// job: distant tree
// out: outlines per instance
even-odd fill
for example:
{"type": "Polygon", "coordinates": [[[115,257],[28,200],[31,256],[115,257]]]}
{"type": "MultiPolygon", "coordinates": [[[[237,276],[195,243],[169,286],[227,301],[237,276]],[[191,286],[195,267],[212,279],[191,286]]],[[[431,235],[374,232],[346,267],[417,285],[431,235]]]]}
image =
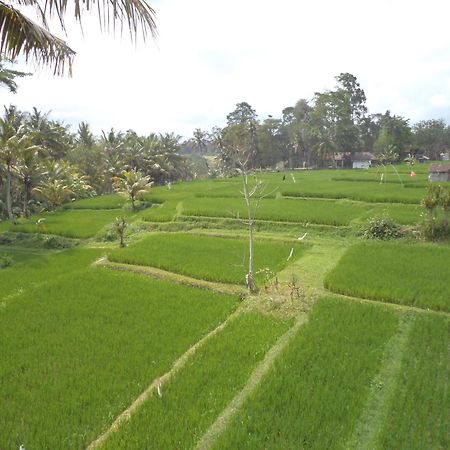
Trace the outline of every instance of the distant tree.
{"type": "Polygon", "coordinates": [[[314,137],[316,154],[322,159],[330,159],[334,162],[336,152],[355,152],[361,150],[362,143],[360,127],[366,115],[367,109],[365,105],[366,97],[355,76],[348,73],[341,73],[336,79],[338,83],[335,90],[322,93],[316,93],[314,99],[314,107],[310,114],[311,133],[314,137]]]}
{"type": "Polygon", "coordinates": [[[258,122],[256,112],[246,101],[236,104],[236,109],[227,115],[227,125],[223,130],[223,137],[227,153],[233,153],[233,148],[240,147],[240,152],[244,154],[244,160],[252,167],[258,166],[258,155],[257,138],[256,134],[258,122]]]}
{"type": "Polygon", "coordinates": [[[200,128],[196,128],[193,133],[193,137],[191,140],[192,145],[197,152],[201,155],[203,155],[206,153],[208,136],[206,132],[202,131],[200,128]]]}
{"type": "Polygon", "coordinates": [[[282,140],[283,138],[281,126],[281,120],[270,117],[257,126],[256,134],[258,145],[258,162],[261,167],[274,167],[278,162],[283,160],[283,144],[282,140]]]}
{"type": "Polygon", "coordinates": [[[22,192],[23,200],[22,213],[24,217],[29,217],[29,212],[28,203],[30,199],[33,186],[42,174],[42,167],[40,163],[39,156],[40,147],[33,145],[29,145],[25,142],[23,146],[19,149],[14,169],[16,174],[21,181],[22,185],[23,193],[22,192]]]}
{"type": "Polygon", "coordinates": [[[7,215],[10,220],[14,220],[12,208],[12,183],[14,171],[24,131],[24,114],[19,111],[16,107],[11,106],[4,109],[4,116],[0,120],[0,170],[4,173],[6,180],[5,192],[6,202],[6,207],[7,215]]]}
{"type": "Polygon", "coordinates": [[[41,182],[37,187],[33,188],[32,193],[40,200],[46,203],[49,210],[52,211],[62,204],[74,194],[67,185],[62,180],[54,179],[48,179],[41,182]]]}
{"type": "Polygon", "coordinates": [[[88,123],[83,121],[79,123],[76,139],[76,143],[80,146],[84,148],[91,148],[95,145],[96,141],[88,123]]]}
{"type": "Polygon", "coordinates": [[[124,216],[120,218],[116,218],[116,220],[114,224],[114,229],[119,237],[119,244],[121,248],[124,248],[126,245],[124,241],[124,237],[125,231],[128,225],[128,223],[124,216]]]}
{"type": "MultiPolygon", "coordinates": [[[[5,68],[5,61],[0,55],[0,86],[6,87],[10,92],[15,93],[17,92],[17,84],[14,78],[18,78],[26,76],[31,74],[5,68]]],[[[7,62],[12,63],[12,61],[5,60],[7,62]]]]}
{"type": "Polygon", "coordinates": [[[374,143],[374,149],[377,154],[382,154],[386,152],[388,148],[395,147],[396,151],[401,158],[404,158],[410,152],[412,141],[412,132],[408,120],[400,116],[392,116],[388,110],[384,115],[381,116],[379,121],[380,129],[378,136],[374,143]]]}
{"type": "Polygon", "coordinates": [[[148,192],[152,184],[149,176],[145,176],[140,172],[134,169],[127,171],[123,171],[121,177],[116,177],[114,181],[116,191],[128,197],[131,202],[132,208],[134,210],[136,210],[136,200],[140,198],[144,194],[148,192]]]}
{"type": "Polygon", "coordinates": [[[436,120],[426,120],[416,123],[413,127],[414,146],[424,151],[425,155],[430,158],[436,160],[440,159],[440,153],[450,150],[450,134],[443,119],[436,120]]]}

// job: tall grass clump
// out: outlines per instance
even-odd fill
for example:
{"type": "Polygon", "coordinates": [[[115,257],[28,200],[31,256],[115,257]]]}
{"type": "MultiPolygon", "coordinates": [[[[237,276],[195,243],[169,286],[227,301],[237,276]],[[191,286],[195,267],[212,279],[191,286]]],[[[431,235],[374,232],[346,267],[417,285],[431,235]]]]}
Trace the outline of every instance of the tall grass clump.
{"type": "Polygon", "coordinates": [[[325,286],[332,291],[348,295],[445,311],[450,311],[450,264],[450,248],[422,244],[384,243],[369,242],[356,245],[350,248],[341,259],[338,264],[325,279],[325,286]]]}
{"type": "Polygon", "coordinates": [[[321,299],[311,313],[310,320],[290,343],[288,348],[276,361],[261,385],[238,412],[230,425],[218,439],[213,449],[292,449],[296,448],[337,449],[343,448],[366,403],[371,381],[379,369],[386,343],[395,332],[398,320],[393,313],[375,306],[349,303],[332,299],[321,299]]]}
{"type": "Polygon", "coordinates": [[[238,392],[243,388],[256,364],[262,360],[266,353],[276,340],[289,327],[287,322],[257,313],[245,313],[227,325],[225,329],[215,336],[196,352],[183,369],[162,386],[162,397],[156,391],[127,423],[111,436],[101,448],[114,450],[119,448],[136,449],[151,448],[160,449],[193,448],[198,440],[238,392]]]}
{"type": "Polygon", "coordinates": [[[92,268],[77,274],[70,274],[56,282],[33,288],[9,302],[0,310],[0,341],[2,345],[0,364],[1,384],[0,403],[7,414],[0,414],[0,449],[17,448],[17,435],[26,449],[83,449],[112,424],[114,419],[140,395],[152,381],[170,369],[174,361],[190,347],[225,319],[236,306],[238,299],[202,290],[155,280],[130,273],[115,272],[100,268],[92,268]]]}
{"type": "Polygon", "coordinates": [[[423,197],[422,204],[425,210],[423,224],[423,233],[426,238],[432,240],[443,238],[450,237],[450,186],[447,190],[441,185],[432,184],[429,189],[427,196],[423,197]]]}
{"type": "MultiPolygon", "coordinates": [[[[150,266],[210,281],[240,284],[245,284],[246,264],[248,256],[248,241],[244,239],[223,238],[182,233],[168,233],[152,235],[135,244],[124,249],[112,250],[107,257],[112,261],[124,263],[150,266]]],[[[291,250],[294,246],[292,261],[300,255],[300,245],[293,243],[258,240],[254,242],[255,262],[255,273],[264,268],[269,268],[275,273],[282,269],[286,265],[291,250]]],[[[256,281],[263,281],[263,275],[256,275],[256,281]]]]}
{"type": "Polygon", "coordinates": [[[433,315],[422,315],[416,317],[402,361],[401,369],[394,393],[391,398],[389,415],[384,424],[378,443],[378,448],[388,450],[407,449],[411,450],[434,449],[450,449],[450,393],[449,389],[450,371],[450,360],[449,356],[450,342],[450,318],[433,315]]]}

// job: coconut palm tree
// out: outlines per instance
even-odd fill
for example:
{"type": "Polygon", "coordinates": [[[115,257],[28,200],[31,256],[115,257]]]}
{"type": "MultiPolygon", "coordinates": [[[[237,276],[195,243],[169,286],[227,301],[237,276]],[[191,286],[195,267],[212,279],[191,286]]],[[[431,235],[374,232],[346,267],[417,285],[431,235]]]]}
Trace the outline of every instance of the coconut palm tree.
{"type": "Polygon", "coordinates": [[[121,177],[115,177],[115,183],[116,191],[126,196],[130,199],[132,205],[132,209],[135,210],[136,208],[135,201],[140,197],[147,192],[150,188],[152,184],[149,176],[144,176],[139,170],[132,169],[128,171],[123,171],[121,177]]]}
{"type": "Polygon", "coordinates": [[[97,10],[101,29],[115,28],[118,23],[122,30],[124,22],[130,30],[131,38],[136,39],[139,33],[145,41],[148,31],[155,37],[156,29],[154,19],[155,11],[143,0],[75,0],[71,2],[64,0],[0,0],[0,54],[9,59],[15,60],[19,55],[24,56],[26,61],[33,61],[40,66],[51,66],[55,74],[61,75],[68,71],[70,73],[75,52],[66,42],[52,34],[49,27],[48,18],[55,17],[58,21],[61,29],[65,32],[66,17],[70,13],[80,24],[83,15],[92,10],[97,10]],[[30,19],[19,9],[24,6],[33,8],[37,19],[37,23],[30,19]]]}
{"type": "Polygon", "coordinates": [[[54,210],[63,203],[69,198],[73,195],[73,193],[63,180],[53,179],[48,179],[42,182],[36,187],[32,191],[33,194],[48,205],[48,210],[54,210]]]}
{"type": "MultiPolygon", "coordinates": [[[[0,58],[0,86],[2,85],[6,87],[11,93],[16,93],[17,89],[17,83],[15,82],[15,78],[30,75],[30,74],[10,69],[4,68],[4,59],[0,58]]],[[[12,63],[12,61],[8,61],[6,62],[12,63]]]]}
{"type": "Polygon", "coordinates": [[[12,202],[12,181],[15,165],[24,131],[23,118],[23,114],[14,107],[10,105],[9,109],[5,107],[4,117],[0,119],[0,169],[4,172],[6,180],[5,192],[6,200],[6,207],[8,218],[13,221],[12,202]]]}
{"type": "Polygon", "coordinates": [[[14,172],[22,182],[23,194],[23,201],[22,212],[25,218],[29,216],[28,204],[31,194],[33,184],[37,184],[37,181],[42,173],[42,168],[38,156],[40,149],[38,146],[31,145],[27,145],[28,143],[26,139],[18,150],[16,162],[14,168],[14,172]]]}

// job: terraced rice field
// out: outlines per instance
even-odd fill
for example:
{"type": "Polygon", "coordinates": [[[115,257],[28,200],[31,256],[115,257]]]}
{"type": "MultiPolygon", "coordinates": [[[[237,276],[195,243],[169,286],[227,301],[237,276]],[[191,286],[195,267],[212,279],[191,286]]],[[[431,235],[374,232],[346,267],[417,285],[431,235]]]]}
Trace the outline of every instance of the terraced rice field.
{"type": "Polygon", "coordinates": [[[76,449],[84,448],[111,424],[112,420],[140,394],[151,381],[168,370],[175,359],[226,318],[235,307],[238,299],[201,290],[150,279],[134,274],[112,272],[106,269],[92,268],[76,273],[70,273],[54,282],[50,280],[44,285],[30,287],[23,293],[12,298],[4,298],[0,310],[0,340],[2,344],[0,401],[3,410],[9,412],[0,416],[0,449],[16,448],[18,435],[26,448],[76,449]]]}
{"type": "MultiPolygon", "coordinates": [[[[232,239],[182,233],[167,233],[152,235],[127,248],[110,251],[108,258],[112,261],[124,263],[150,266],[210,281],[238,284],[245,284],[245,276],[248,270],[248,241],[241,239],[232,239]]],[[[294,248],[291,260],[295,260],[301,253],[300,246],[294,242],[281,242],[260,240],[255,242],[255,279],[260,282],[264,280],[264,273],[259,273],[262,269],[269,268],[274,274],[287,265],[292,248],[294,248]]]]}
{"type": "Polygon", "coordinates": [[[196,353],[186,366],[162,387],[162,398],[155,392],[149,400],[118,432],[112,434],[100,448],[111,449],[125,448],[129,449],[156,448],[194,448],[197,441],[231,400],[243,387],[254,368],[282,333],[287,330],[290,323],[257,313],[245,313],[232,321],[225,329],[215,336],[196,353]]]}
{"type": "Polygon", "coordinates": [[[126,202],[126,198],[118,194],[111,194],[109,195],[104,195],[91,198],[88,198],[65,204],[64,207],[68,209],[93,209],[97,210],[106,209],[119,209],[123,207],[126,202]]]}
{"type": "Polygon", "coordinates": [[[120,211],[112,209],[104,210],[93,210],[85,209],[81,210],[73,209],[74,210],[51,212],[53,213],[45,213],[28,220],[22,220],[16,225],[11,227],[11,231],[19,232],[34,233],[38,231],[36,221],[41,218],[45,220],[40,227],[39,232],[43,234],[52,234],[59,235],[71,238],[77,238],[82,239],[91,237],[95,235],[104,228],[112,224],[118,216],[124,216],[131,219],[132,215],[130,211],[120,211]]]}
{"type": "Polygon", "coordinates": [[[384,243],[361,243],[350,248],[335,268],[326,278],[325,285],[332,291],[356,297],[360,297],[444,311],[450,311],[450,248],[433,245],[418,244],[384,243]]]}
{"type": "MultiPolygon", "coordinates": [[[[123,198],[113,195],[83,200],[66,205],[68,209],[21,221],[13,230],[34,233],[38,217],[46,217],[43,232],[91,240],[79,241],[80,249],[50,251],[31,247],[36,244],[17,233],[13,246],[1,245],[0,254],[12,254],[15,264],[0,270],[0,408],[8,413],[0,415],[0,449],[85,449],[282,449],[429,450],[450,448],[450,268],[450,247],[409,241],[367,243],[356,238],[357,227],[369,217],[386,213],[402,224],[416,224],[421,210],[419,202],[427,188],[426,166],[415,168],[417,179],[409,177],[410,167],[397,167],[403,184],[391,170],[381,185],[376,171],[299,171],[285,173],[259,173],[270,195],[261,201],[256,217],[265,228],[255,239],[256,283],[264,287],[259,294],[241,298],[219,294],[214,289],[237,289],[202,280],[244,285],[248,253],[241,188],[242,179],[206,180],[155,187],[145,198],[155,205],[132,214],[123,198]],[[129,218],[128,247],[120,250],[117,243],[99,241],[118,215],[129,218]],[[106,254],[118,272],[93,263],[106,254]],[[207,290],[168,282],[181,280],[180,274],[193,277],[188,281],[207,290]],[[269,287],[265,274],[279,276],[269,287]],[[147,388],[162,378],[161,390],[147,388]],[[167,280],[156,280],[147,275],[156,272],[167,280]],[[332,296],[326,289],[352,297],[332,296]],[[304,242],[296,238],[308,230],[304,242]]],[[[0,222],[0,232],[11,229],[10,222],[0,222]]]]}
{"type": "Polygon", "coordinates": [[[248,400],[244,406],[236,415],[231,424],[218,439],[212,449],[291,449],[298,448],[343,449],[364,407],[369,393],[370,382],[380,368],[385,345],[395,332],[398,321],[394,313],[369,305],[348,304],[332,299],[323,299],[315,307],[310,316],[310,320],[292,341],[289,347],[276,362],[260,387],[248,400]]]}
{"type": "Polygon", "coordinates": [[[422,449],[450,449],[450,394],[449,390],[450,370],[450,318],[429,315],[416,318],[403,356],[401,369],[396,388],[390,400],[390,411],[389,416],[384,422],[376,441],[377,448],[390,450],[403,449],[417,450],[422,449]]]}

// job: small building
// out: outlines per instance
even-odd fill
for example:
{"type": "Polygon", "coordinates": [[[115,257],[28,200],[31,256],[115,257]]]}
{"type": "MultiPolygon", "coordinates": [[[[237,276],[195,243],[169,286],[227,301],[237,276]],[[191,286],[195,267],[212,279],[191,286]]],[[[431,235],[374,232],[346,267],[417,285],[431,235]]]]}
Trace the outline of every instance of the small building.
{"type": "Polygon", "coordinates": [[[440,153],[440,159],[444,161],[449,161],[450,159],[450,154],[445,152],[441,152],[443,153],[440,153]]]}
{"type": "Polygon", "coordinates": [[[372,153],[368,152],[357,152],[350,156],[350,158],[352,163],[352,168],[355,169],[369,169],[375,161],[375,157],[372,153]]]}
{"type": "Polygon", "coordinates": [[[445,182],[450,181],[450,164],[432,164],[429,168],[429,181],[434,182],[445,182]]]}
{"type": "Polygon", "coordinates": [[[429,161],[430,159],[430,158],[424,155],[421,155],[416,158],[419,163],[424,163],[429,161]]]}

